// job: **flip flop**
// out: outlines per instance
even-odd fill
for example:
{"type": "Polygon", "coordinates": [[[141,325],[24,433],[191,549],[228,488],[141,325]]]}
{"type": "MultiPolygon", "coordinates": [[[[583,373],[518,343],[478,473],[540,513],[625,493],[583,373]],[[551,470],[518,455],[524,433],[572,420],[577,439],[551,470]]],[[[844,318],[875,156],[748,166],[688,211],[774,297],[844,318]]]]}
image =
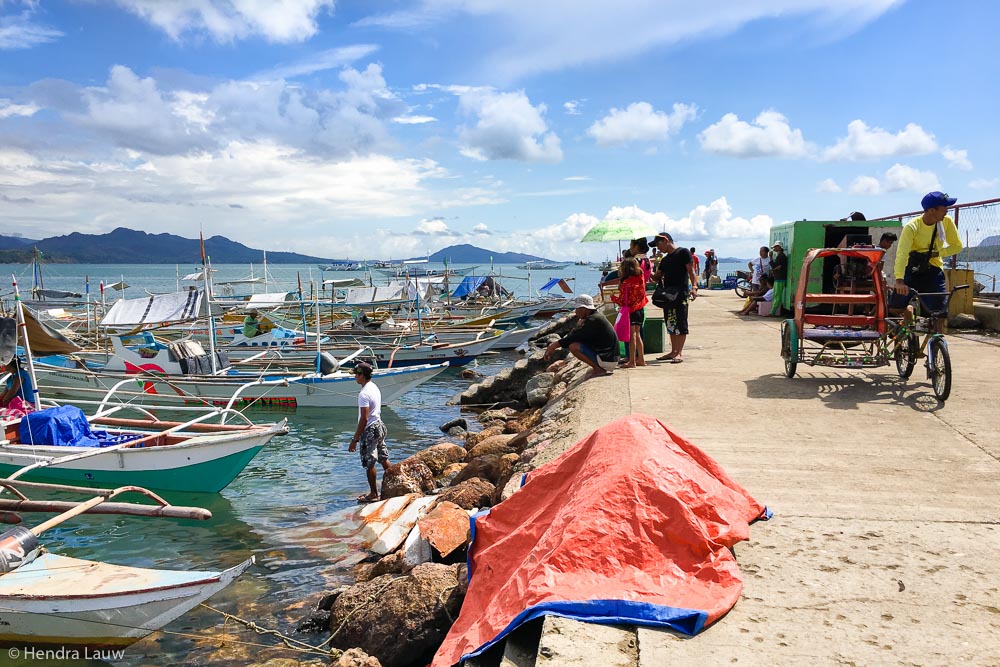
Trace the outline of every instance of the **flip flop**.
{"type": "Polygon", "coordinates": [[[370,495],[366,494],[357,497],[357,502],[360,504],[366,504],[376,502],[380,499],[376,498],[372,498],[370,495]]]}
{"type": "Polygon", "coordinates": [[[669,360],[669,363],[674,364],[678,364],[683,362],[683,358],[678,357],[674,357],[669,360]]]}
{"type": "Polygon", "coordinates": [[[677,355],[670,354],[666,354],[655,358],[657,362],[658,361],[669,361],[673,360],[676,356],[677,355]]]}

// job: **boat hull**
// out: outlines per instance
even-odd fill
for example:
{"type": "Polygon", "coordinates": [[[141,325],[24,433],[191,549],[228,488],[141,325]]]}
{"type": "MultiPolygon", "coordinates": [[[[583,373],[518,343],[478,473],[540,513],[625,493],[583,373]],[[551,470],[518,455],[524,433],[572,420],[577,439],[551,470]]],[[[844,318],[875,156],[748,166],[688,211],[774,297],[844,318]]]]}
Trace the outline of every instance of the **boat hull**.
{"type": "Polygon", "coordinates": [[[125,567],[43,553],[33,561],[0,577],[0,642],[11,644],[82,646],[97,648],[125,647],[163,627],[227,586],[254,563],[253,558],[223,572],[192,572],[125,567]]]}
{"type": "MultiPolygon", "coordinates": [[[[164,445],[141,448],[122,448],[105,454],[34,469],[22,476],[24,480],[100,487],[139,486],[164,491],[215,493],[226,487],[273,437],[287,432],[284,420],[269,427],[259,427],[250,431],[198,436],[176,445],[164,445]]],[[[48,458],[58,458],[92,450],[84,447],[6,444],[0,446],[0,476],[5,477],[17,470],[48,458]]]]}
{"type": "MultiPolygon", "coordinates": [[[[259,376],[200,376],[138,377],[118,372],[93,372],[35,364],[39,385],[43,393],[79,398],[84,397],[96,400],[122,380],[135,377],[136,383],[131,389],[121,388],[115,393],[117,397],[147,404],[195,404],[226,405],[237,390],[243,388],[234,407],[244,407],[248,404],[263,407],[279,407],[292,409],[298,407],[357,407],[358,386],[352,374],[344,372],[325,376],[262,376],[267,384],[245,386],[259,376]]],[[[413,388],[432,378],[447,368],[447,363],[378,370],[373,378],[380,390],[385,404],[391,403],[413,388]]]]}

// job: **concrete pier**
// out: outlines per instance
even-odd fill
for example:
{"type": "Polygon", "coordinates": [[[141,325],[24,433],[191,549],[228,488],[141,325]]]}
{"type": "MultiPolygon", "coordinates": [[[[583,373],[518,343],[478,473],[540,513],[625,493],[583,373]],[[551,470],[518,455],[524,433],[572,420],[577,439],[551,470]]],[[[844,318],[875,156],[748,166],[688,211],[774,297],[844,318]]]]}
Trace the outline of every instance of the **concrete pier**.
{"type": "Polygon", "coordinates": [[[953,369],[953,392],[945,405],[936,400],[919,363],[909,381],[899,380],[893,368],[850,371],[800,365],[796,378],[785,378],[779,351],[779,319],[735,316],[741,302],[731,292],[705,291],[691,306],[691,332],[681,365],[647,360],[649,365],[584,382],[576,391],[572,435],[557,443],[563,450],[594,429],[623,415],[642,412],[660,419],[716,458],[737,481],[776,513],[772,521],[753,524],[750,539],[735,549],[746,582],[742,597],[729,614],[693,639],[649,629],[595,627],[562,619],[547,619],[535,628],[539,651],[509,651],[502,664],[559,666],[762,665],[999,665],[1000,657],[1000,340],[972,334],[949,335],[953,369]]]}

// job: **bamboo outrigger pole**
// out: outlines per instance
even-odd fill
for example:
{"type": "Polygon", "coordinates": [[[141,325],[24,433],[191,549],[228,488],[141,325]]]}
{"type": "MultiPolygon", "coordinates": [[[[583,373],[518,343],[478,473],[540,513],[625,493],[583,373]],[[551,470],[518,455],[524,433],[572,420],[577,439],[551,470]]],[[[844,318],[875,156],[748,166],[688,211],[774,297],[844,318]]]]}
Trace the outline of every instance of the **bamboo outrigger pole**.
{"type": "Polygon", "coordinates": [[[23,337],[23,344],[27,366],[32,385],[31,390],[31,403],[36,407],[40,407],[38,385],[34,369],[30,345],[27,334],[27,328],[23,311],[23,304],[20,297],[16,276],[11,275],[14,293],[15,307],[17,321],[17,325],[21,330],[23,337]]]}

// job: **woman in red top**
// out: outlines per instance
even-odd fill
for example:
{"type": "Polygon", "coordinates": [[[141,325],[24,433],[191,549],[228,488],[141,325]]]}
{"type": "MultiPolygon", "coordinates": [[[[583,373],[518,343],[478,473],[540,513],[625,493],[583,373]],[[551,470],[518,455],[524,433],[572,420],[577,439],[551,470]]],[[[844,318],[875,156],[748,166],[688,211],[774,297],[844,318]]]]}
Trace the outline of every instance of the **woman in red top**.
{"type": "Polygon", "coordinates": [[[622,278],[619,288],[619,293],[611,298],[619,307],[628,309],[630,322],[629,361],[623,366],[627,368],[645,365],[644,358],[644,347],[641,335],[641,330],[644,320],[644,308],[648,301],[645,287],[646,281],[638,260],[630,256],[621,263],[620,272],[622,278]]]}

